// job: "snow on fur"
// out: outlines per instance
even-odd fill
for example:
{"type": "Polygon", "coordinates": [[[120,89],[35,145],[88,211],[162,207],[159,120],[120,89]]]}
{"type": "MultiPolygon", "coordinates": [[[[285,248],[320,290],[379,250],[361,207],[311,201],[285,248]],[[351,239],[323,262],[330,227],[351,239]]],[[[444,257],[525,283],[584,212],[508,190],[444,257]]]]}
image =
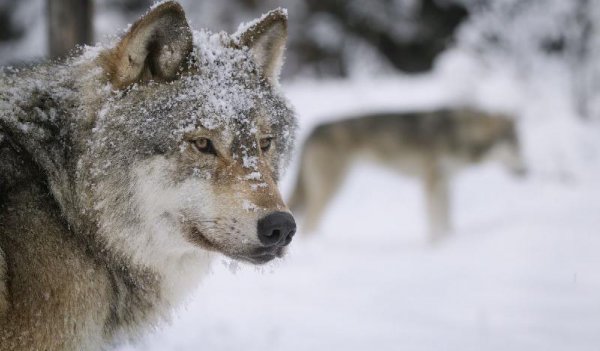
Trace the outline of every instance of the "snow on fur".
{"type": "MultiPolygon", "coordinates": [[[[258,116],[262,114],[280,136],[280,145],[286,152],[292,145],[295,127],[293,111],[281,93],[267,83],[257,70],[248,48],[237,48],[234,39],[224,32],[216,33],[203,30],[194,32],[194,47],[188,62],[189,72],[182,73],[178,79],[169,83],[160,83],[134,84],[123,92],[110,92],[103,107],[97,114],[98,122],[95,131],[99,141],[95,145],[101,149],[108,147],[101,141],[106,138],[105,133],[126,130],[128,135],[141,135],[140,141],[151,139],[157,141],[156,147],[170,149],[188,133],[201,126],[209,130],[219,130],[224,133],[238,133],[231,138],[256,138],[258,116]],[[144,96],[137,100],[129,96],[144,96]],[[106,114],[114,117],[105,120],[106,114]]],[[[234,158],[243,159],[244,167],[256,171],[257,163],[251,160],[256,157],[249,150],[243,150],[234,158]]],[[[99,172],[107,171],[110,167],[105,164],[99,172]]],[[[289,160],[281,160],[282,167],[289,160]]],[[[104,89],[97,94],[107,94],[104,89]]],[[[153,152],[150,148],[144,152],[153,152]]]]}

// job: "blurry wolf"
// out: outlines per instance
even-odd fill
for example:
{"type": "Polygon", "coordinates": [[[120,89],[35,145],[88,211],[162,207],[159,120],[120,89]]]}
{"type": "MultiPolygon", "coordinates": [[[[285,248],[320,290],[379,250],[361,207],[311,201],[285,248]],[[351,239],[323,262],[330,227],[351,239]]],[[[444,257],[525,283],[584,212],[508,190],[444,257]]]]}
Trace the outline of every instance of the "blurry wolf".
{"type": "Polygon", "coordinates": [[[6,69],[0,73],[0,350],[97,350],[134,337],[167,316],[207,272],[215,252],[259,265],[283,255],[295,232],[295,222],[278,191],[277,182],[289,158],[296,127],[295,115],[279,91],[277,82],[287,33],[287,13],[277,9],[242,27],[233,35],[190,30],[181,6],[174,2],[161,2],[134,24],[116,45],[85,49],[82,55],[60,64],[35,67],[29,70],[6,69]]]}
{"type": "Polygon", "coordinates": [[[327,204],[334,194],[354,160],[361,157],[367,158],[410,175],[418,177],[424,180],[429,223],[430,240],[435,242],[451,230],[450,217],[449,183],[452,175],[459,170],[486,160],[499,160],[516,173],[523,174],[524,168],[514,122],[511,118],[465,109],[455,109],[413,113],[372,115],[320,125],[312,133],[304,145],[296,187],[289,203],[293,211],[306,210],[303,228],[309,232],[316,229],[327,204]]]}

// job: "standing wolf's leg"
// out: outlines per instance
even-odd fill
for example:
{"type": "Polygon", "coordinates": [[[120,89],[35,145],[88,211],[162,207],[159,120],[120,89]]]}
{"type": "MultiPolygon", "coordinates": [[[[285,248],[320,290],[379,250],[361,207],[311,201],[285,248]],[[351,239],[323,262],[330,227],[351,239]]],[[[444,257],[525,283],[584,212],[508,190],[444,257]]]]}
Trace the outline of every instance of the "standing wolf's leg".
{"type": "Polygon", "coordinates": [[[328,204],[338,189],[343,179],[348,167],[348,156],[344,153],[338,152],[336,148],[326,144],[322,145],[318,142],[307,146],[302,162],[301,170],[302,176],[306,211],[303,229],[307,232],[312,232],[318,227],[322,216],[328,204]]]}
{"type": "Polygon", "coordinates": [[[429,238],[431,242],[436,242],[442,239],[451,231],[450,216],[449,181],[449,177],[438,162],[432,162],[427,169],[425,177],[425,183],[426,201],[429,226],[429,238]]]}

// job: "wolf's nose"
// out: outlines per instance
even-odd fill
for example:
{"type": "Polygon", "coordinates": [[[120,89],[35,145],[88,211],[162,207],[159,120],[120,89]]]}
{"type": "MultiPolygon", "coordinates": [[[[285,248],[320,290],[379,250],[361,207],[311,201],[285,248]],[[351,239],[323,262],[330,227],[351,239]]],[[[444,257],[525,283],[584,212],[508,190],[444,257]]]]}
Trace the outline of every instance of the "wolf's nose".
{"type": "Polygon", "coordinates": [[[257,225],[258,237],[261,243],[266,246],[285,246],[289,244],[296,231],[296,224],[292,215],[286,212],[274,212],[264,217],[259,220],[257,225]]]}

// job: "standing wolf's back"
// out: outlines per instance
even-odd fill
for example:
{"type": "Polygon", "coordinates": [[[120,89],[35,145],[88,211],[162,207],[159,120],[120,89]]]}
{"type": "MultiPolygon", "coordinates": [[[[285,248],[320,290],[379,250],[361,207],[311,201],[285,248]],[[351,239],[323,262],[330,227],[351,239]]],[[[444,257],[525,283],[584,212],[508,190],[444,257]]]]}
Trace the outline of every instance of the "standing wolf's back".
{"type": "Polygon", "coordinates": [[[320,124],[311,133],[305,144],[316,143],[325,143],[332,145],[343,146],[352,150],[368,144],[370,149],[375,146],[384,147],[392,147],[396,151],[399,143],[404,147],[432,148],[436,145],[440,146],[451,147],[469,137],[473,136],[490,139],[488,134],[500,133],[513,127],[513,122],[509,117],[466,108],[408,112],[390,112],[376,113],[320,124]],[[387,141],[382,143],[382,139],[387,141]]]}

